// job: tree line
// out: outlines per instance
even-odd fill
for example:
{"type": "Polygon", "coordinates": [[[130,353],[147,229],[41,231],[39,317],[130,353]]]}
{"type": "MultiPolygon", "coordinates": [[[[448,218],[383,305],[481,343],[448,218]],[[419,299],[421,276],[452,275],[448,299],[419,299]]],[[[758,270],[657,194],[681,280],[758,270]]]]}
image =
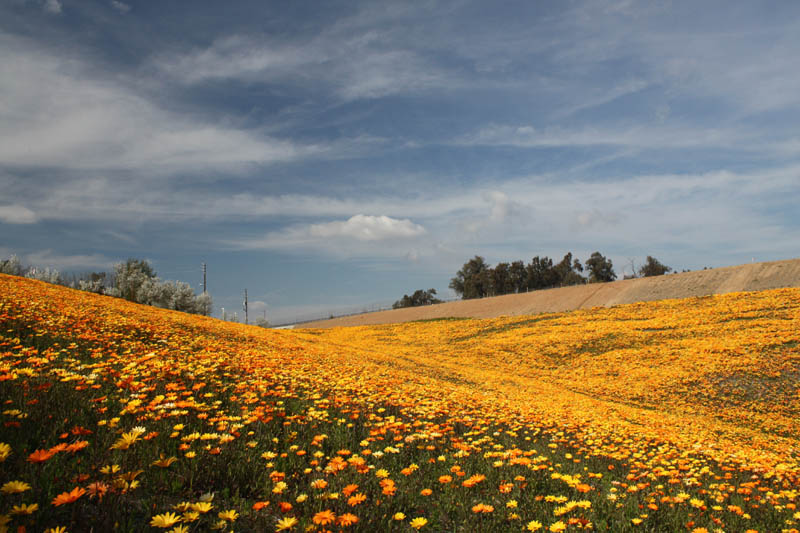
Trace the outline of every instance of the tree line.
{"type": "Polygon", "coordinates": [[[432,288],[427,290],[417,290],[410,296],[406,294],[399,300],[395,302],[392,306],[393,309],[412,307],[436,304],[443,301],[435,297],[437,293],[435,289],[432,288]]]}
{"type": "MultiPolygon", "coordinates": [[[[583,264],[569,252],[558,263],[546,256],[536,256],[527,264],[520,260],[511,262],[502,262],[492,267],[482,257],[477,255],[465,263],[451,280],[449,286],[463,299],[478,298],[590,283],[609,282],[617,279],[612,262],[599,252],[594,252],[583,264]]],[[[651,256],[647,256],[646,264],[639,270],[639,275],[644,277],[664,274],[672,270],[651,256]]]]}
{"type": "Polygon", "coordinates": [[[115,265],[113,272],[94,272],[78,275],[64,276],[57,270],[48,268],[42,269],[35,267],[24,267],[16,255],[8,259],[0,261],[0,273],[26,277],[90,292],[123,298],[133,302],[152,306],[208,316],[212,311],[212,299],[208,293],[195,294],[190,285],[184,282],[160,280],[149,261],[131,258],[115,265]]]}

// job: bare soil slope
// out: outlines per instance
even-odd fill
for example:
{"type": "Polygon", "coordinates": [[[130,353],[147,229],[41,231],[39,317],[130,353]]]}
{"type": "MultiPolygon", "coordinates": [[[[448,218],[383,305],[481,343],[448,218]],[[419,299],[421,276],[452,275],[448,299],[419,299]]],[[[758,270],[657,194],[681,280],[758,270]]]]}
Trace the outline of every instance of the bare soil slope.
{"type": "Polygon", "coordinates": [[[464,300],[428,306],[375,312],[302,324],[302,328],[324,328],[406,322],[416,320],[455,317],[488,318],[506,315],[510,316],[565,311],[602,306],[607,307],[623,304],[674,298],[682,298],[745,291],[753,291],[787,287],[800,287],[800,258],[782,261],[757,263],[654,277],[625,280],[608,283],[575,286],[473,300],[464,300]]]}

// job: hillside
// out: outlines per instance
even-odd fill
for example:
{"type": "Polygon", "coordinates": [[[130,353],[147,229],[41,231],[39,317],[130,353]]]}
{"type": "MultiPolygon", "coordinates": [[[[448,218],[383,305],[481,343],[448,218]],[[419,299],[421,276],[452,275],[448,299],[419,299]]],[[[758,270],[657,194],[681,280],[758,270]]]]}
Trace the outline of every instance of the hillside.
{"type": "Polygon", "coordinates": [[[323,328],[408,322],[418,320],[452,317],[486,318],[556,312],[676,298],[681,298],[738,292],[800,286],[800,258],[780,261],[757,263],[661,276],[617,281],[609,283],[576,286],[472,300],[464,300],[422,307],[383,311],[304,323],[297,327],[310,328],[323,328]]]}
{"type": "Polygon", "coordinates": [[[792,288],[625,305],[535,316],[444,320],[321,330],[276,331],[146,306],[17,277],[0,275],[0,395],[4,400],[0,438],[0,528],[21,531],[142,531],[160,528],[175,533],[193,531],[398,531],[603,531],[623,533],[674,531],[795,531],[800,522],[796,505],[800,487],[800,289],[792,288]]]}

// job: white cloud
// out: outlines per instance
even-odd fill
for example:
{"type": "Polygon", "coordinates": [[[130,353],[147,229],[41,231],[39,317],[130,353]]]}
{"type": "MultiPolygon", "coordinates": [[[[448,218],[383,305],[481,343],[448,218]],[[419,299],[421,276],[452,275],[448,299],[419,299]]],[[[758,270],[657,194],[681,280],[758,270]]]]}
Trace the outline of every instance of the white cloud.
{"type": "Polygon", "coordinates": [[[0,205],[0,221],[9,224],[31,224],[37,222],[39,219],[33,211],[24,206],[13,204],[11,205],[0,205]]]}
{"type": "Polygon", "coordinates": [[[25,254],[23,257],[25,263],[38,267],[49,267],[64,270],[75,268],[86,268],[109,269],[116,262],[101,254],[60,254],[49,249],[25,254]]]}
{"type": "Polygon", "coordinates": [[[215,40],[210,46],[187,51],[165,52],[153,60],[151,66],[164,75],[188,84],[202,83],[210,80],[237,79],[250,81],[295,83],[307,87],[311,84],[324,88],[331,88],[343,100],[372,99],[394,94],[439,89],[452,89],[468,86],[456,72],[436,63],[405,43],[395,42],[398,37],[388,30],[380,31],[373,28],[350,24],[346,21],[326,29],[312,39],[296,43],[288,42],[274,42],[258,36],[234,35],[215,40]]]}
{"type": "Polygon", "coordinates": [[[329,151],[327,146],[297,143],[268,136],[259,131],[240,129],[213,121],[168,111],[133,90],[130,85],[92,71],[89,66],[71,57],[61,57],[16,38],[0,35],[0,148],[0,163],[8,165],[49,166],[65,169],[127,169],[160,173],[215,168],[235,169],[254,164],[266,164],[322,155],[329,151]]]}
{"type": "Polygon", "coordinates": [[[520,215],[529,213],[532,209],[516,201],[512,201],[506,193],[498,190],[492,190],[481,193],[480,198],[489,206],[488,215],[484,212],[477,215],[473,214],[466,217],[462,222],[462,226],[467,233],[475,234],[488,228],[501,226],[509,222],[509,218],[513,215],[520,215]]]}
{"type": "Polygon", "coordinates": [[[317,238],[335,238],[339,237],[355,239],[361,241],[379,241],[412,238],[426,233],[423,227],[406,219],[400,220],[385,216],[371,216],[358,214],[345,221],[337,221],[321,224],[314,224],[309,227],[309,236],[317,238]]]}
{"type": "Polygon", "coordinates": [[[529,125],[514,126],[493,124],[480,128],[474,133],[462,136],[453,140],[452,144],[462,146],[508,146],[522,148],[577,147],[592,146],[621,147],[638,149],[725,148],[741,147],[755,150],[763,148],[763,144],[755,145],[755,132],[690,126],[662,125],[616,125],[570,128],[553,127],[541,130],[529,125]]]}
{"type": "Polygon", "coordinates": [[[126,13],[130,11],[131,7],[127,4],[118,0],[112,0],[111,2],[111,6],[115,9],[122,13],[126,13]]]}
{"type": "Polygon", "coordinates": [[[44,11],[51,14],[60,14],[62,11],[62,3],[58,0],[45,0],[43,7],[44,11]]]}
{"type": "Polygon", "coordinates": [[[346,220],[289,227],[279,231],[270,232],[266,236],[246,239],[240,239],[227,243],[237,249],[248,249],[313,252],[342,257],[410,257],[408,246],[412,246],[428,233],[426,228],[407,219],[397,219],[386,216],[355,215],[346,220]]]}

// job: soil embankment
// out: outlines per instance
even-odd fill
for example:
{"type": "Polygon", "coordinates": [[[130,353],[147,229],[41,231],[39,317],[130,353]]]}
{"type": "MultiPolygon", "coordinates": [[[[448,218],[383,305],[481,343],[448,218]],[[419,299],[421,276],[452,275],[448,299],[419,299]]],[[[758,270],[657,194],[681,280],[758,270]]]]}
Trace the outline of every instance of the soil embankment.
{"type": "Polygon", "coordinates": [[[780,261],[747,264],[736,266],[603,283],[544,290],[472,300],[463,300],[428,306],[375,312],[306,323],[297,327],[306,328],[324,328],[406,322],[416,320],[456,317],[485,318],[565,311],[602,306],[607,307],[623,304],[674,298],[683,298],[744,291],[753,291],[787,287],[800,287],[800,258],[780,261]]]}

